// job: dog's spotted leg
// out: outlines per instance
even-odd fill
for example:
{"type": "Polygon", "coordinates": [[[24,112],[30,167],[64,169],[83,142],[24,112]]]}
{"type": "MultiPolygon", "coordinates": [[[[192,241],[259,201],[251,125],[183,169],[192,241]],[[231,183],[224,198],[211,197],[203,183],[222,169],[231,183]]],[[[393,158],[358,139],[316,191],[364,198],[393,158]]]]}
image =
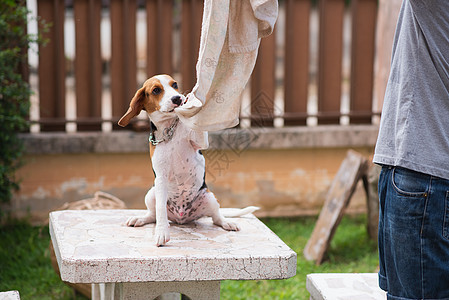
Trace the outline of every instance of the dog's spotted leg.
{"type": "Polygon", "coordinates": [[[169,226],[168,222],[167,224],[160,225],[156,225],[155,230],[155,238],[156,246],[162,246],[169,242],[170,241],[169,226]]]}
{"type": "Polygon", "coordinates": [[[235,223],[229,221],[222,216],[219,210],[219,204],[217,200],[212,192],[206,192],[204,195],[205,199],[204,200],[204,205],[208,207],[205,210],[209,212],[205,214],[208,215],[213,218],[212,219],[214,224],[220,226],[224,229],[230,231],[239,231],[240,227],[235,223]]]}
{"type": "Polygon", "coordinates": [[[139,217],[131,217],[127,220],[126,225],[129,226],[138,227],[143,226],[147,224],[154,223],[156,222],[155,213],[155,194],[154,187],[147,192],[147,193],[145,197],[145,203],[147,207],[148,211],[146,212],[148,213],[143,216],[139,217]]]}
{"type": "Polygon", "coordinates": [[[166,244],[170,239],[169,225],[167,213],[167,189],[168,191],[167,183],[169,182],[167,178],[162,179],[156,176],[154,190],[155,188],[155,202],[156,220],[156,224],[154,237],[157,246],[161,246],[166,244]]]}

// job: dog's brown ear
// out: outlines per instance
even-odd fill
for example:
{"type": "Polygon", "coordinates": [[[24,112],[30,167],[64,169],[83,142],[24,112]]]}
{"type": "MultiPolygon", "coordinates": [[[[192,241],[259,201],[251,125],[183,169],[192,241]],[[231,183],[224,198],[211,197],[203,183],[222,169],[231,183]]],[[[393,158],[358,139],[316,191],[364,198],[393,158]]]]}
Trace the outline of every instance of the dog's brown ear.
{"type": "Polygon", "coordinates": [[[144,107],[145,93],[145,89],[143,86],[142,88],[138,90],[132,99],[129,106],[128,110],[121,118],[118,122],[118,125],[124,127],[129,124],[130,120],[138,115],[144,107]]]}

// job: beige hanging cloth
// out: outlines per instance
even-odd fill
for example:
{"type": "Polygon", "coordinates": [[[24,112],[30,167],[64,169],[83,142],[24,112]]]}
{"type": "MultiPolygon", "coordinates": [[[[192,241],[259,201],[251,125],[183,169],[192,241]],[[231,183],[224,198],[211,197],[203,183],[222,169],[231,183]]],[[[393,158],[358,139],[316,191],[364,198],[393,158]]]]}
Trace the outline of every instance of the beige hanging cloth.
{"type": "Polygon", "coordinates": [[[254,67],[261,38],[271,34],[278,15],[278,2],[274,0],[205,0],[204,7],[199,55],[198,61],[196,66],[197,80],[196,84],[187,97],[187,103],[175,110],[182,122],[195,130],[208,131],[213,131],[235,126],[239,123],[240,97],[249,79],[254,67]]]}

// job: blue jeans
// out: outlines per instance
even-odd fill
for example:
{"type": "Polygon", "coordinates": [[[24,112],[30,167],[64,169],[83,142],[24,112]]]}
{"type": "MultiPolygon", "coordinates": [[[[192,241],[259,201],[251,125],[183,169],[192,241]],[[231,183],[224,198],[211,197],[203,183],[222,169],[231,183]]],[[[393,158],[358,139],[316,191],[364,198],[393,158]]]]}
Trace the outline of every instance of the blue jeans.
{"type": "Polygon", "coordinates": [[[379,227],[379,254],[380,260],[379,283],[380,287],[387,292],[387,299],[449,299],[449,180],[444,179],[398,167],[383,166],[379,179],[379,196],[380,204],[379,227]]]}

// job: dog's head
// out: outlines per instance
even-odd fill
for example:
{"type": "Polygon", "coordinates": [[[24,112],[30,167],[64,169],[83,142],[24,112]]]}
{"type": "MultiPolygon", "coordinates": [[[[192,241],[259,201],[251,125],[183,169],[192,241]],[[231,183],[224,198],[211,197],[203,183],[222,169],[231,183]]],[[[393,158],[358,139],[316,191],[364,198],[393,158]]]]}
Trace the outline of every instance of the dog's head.
{"type": "Polygon", "coordinates": [[[131,119],[135,117],[144,109],[152,120],[164,117],[168,117],[174,113],[174,109],[185,103],[185,96],[178,92],[178,84],[170,75],[157,75],[146,80],[142,87],[135,94],[130,103],[128,110],[117,123],[122,127],[127,126],[131,119]]]}

